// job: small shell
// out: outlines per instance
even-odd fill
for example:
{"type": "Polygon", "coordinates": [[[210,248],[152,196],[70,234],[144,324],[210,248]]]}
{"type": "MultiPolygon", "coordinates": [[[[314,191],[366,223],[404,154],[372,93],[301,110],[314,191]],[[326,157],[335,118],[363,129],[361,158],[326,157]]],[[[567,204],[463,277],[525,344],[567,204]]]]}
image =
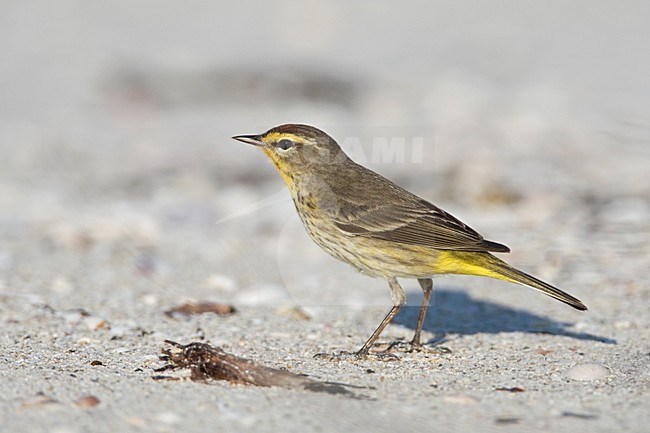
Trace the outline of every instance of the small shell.
{"type": "Polygon", "coordinates": [[[603,378],[611,375],[611,371],[606,367],[598,364],[590,363],[586,363],[584,364],[578,364],[572,367],[566,371],[566,376],[571,379],[584,381],[589,380],[595,380],[603,378]]]}

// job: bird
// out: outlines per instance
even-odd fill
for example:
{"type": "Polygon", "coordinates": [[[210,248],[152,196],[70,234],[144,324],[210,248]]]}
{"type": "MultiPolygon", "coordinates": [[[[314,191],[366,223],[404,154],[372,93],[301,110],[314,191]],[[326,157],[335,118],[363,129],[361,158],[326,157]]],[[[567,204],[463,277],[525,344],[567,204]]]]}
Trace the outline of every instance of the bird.
{"type": "Polygon", "coordinates": [[[411,346],[414,351],[423,348],[421,333],[433,287],[433,276],[445,274],[459,274],[489,277],[533,288],[578,310],[584,311],[588,308],[578,299],[546,282],[513,267],[492,253],[510,253],[508,246],[486,239],[472,228],[441,208],[401,187],[377,173],[353,161],[332,137],[318,128],[303,124],[282,124],[260,134],[232,136],[233,139],[258,147],[274,165],[289,190],[298,215],[311,239],[326,252],[365,275],[387,281],[391,293],[392,307],[362,347],[352,354],[359,358],[368,356],[380,335],[405,303],[405,293],[397,279],[416,279],[424,293],[411,346]]]}

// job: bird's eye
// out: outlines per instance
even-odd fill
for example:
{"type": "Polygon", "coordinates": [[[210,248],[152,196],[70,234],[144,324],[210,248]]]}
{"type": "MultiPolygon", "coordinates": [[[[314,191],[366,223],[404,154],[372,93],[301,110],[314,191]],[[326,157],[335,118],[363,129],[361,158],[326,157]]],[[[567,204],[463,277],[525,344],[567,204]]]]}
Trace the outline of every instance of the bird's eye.
{"type": "Polygon", "coordinates": [[[293,147],[295,144],[292,140],[288,139],[282,139],[277,142],[277,147],[282,150],[287,150],[293,147]]]}

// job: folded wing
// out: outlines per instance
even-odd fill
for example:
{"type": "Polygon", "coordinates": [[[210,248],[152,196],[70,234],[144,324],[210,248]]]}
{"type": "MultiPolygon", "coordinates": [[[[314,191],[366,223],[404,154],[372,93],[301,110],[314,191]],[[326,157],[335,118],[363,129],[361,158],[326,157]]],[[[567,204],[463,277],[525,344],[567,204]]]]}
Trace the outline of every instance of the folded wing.
{"type": "Polygon", "coordinates": [[[354,212],[341,212],[335,219],[336,226],[345,233],[352,236],[360,236],[407,244],[425,246],[433,249],[467,251],[504,252],[510,251],[507,246],[494,242],[486,240],[477,232],[448,213],[424,200],[413,203],[392,204],[380,205],[372,208],[364,207],[350,207],[354,212]]]}

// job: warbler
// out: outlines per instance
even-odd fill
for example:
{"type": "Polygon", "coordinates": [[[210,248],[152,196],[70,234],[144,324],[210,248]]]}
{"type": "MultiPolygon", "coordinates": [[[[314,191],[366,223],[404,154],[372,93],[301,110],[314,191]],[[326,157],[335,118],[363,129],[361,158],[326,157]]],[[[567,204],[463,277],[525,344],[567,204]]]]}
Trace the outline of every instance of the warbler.
{"type": "Polygon", "coordinates": [[[441,274],[460,274],[490,277],[530,287],[580,310],[587,310],[586,306],[578,299],[543,281],[514,268],[490,253],[506,253],[510,251],[506,245],[484,239],[479,233],[449,213],[404,189],[373,171],[352,161],[332,137],[315,127],[299,124],[283,124],[258,135],[236,135],[233,139],[259,147],[271,161],[288,187],[298,214],[311,239],[332,256],[350,265],[365,275],[386,280],[390,288],[393,306],[367,341],[355,354],[360,357],[366,356],[384,329],[392,320],[405,302],[405,294],[397,278],[417,279],[424,294],[411,346],[415,349],[422,348],[421,333],[433,285],[432,277],[441,274]]]}

